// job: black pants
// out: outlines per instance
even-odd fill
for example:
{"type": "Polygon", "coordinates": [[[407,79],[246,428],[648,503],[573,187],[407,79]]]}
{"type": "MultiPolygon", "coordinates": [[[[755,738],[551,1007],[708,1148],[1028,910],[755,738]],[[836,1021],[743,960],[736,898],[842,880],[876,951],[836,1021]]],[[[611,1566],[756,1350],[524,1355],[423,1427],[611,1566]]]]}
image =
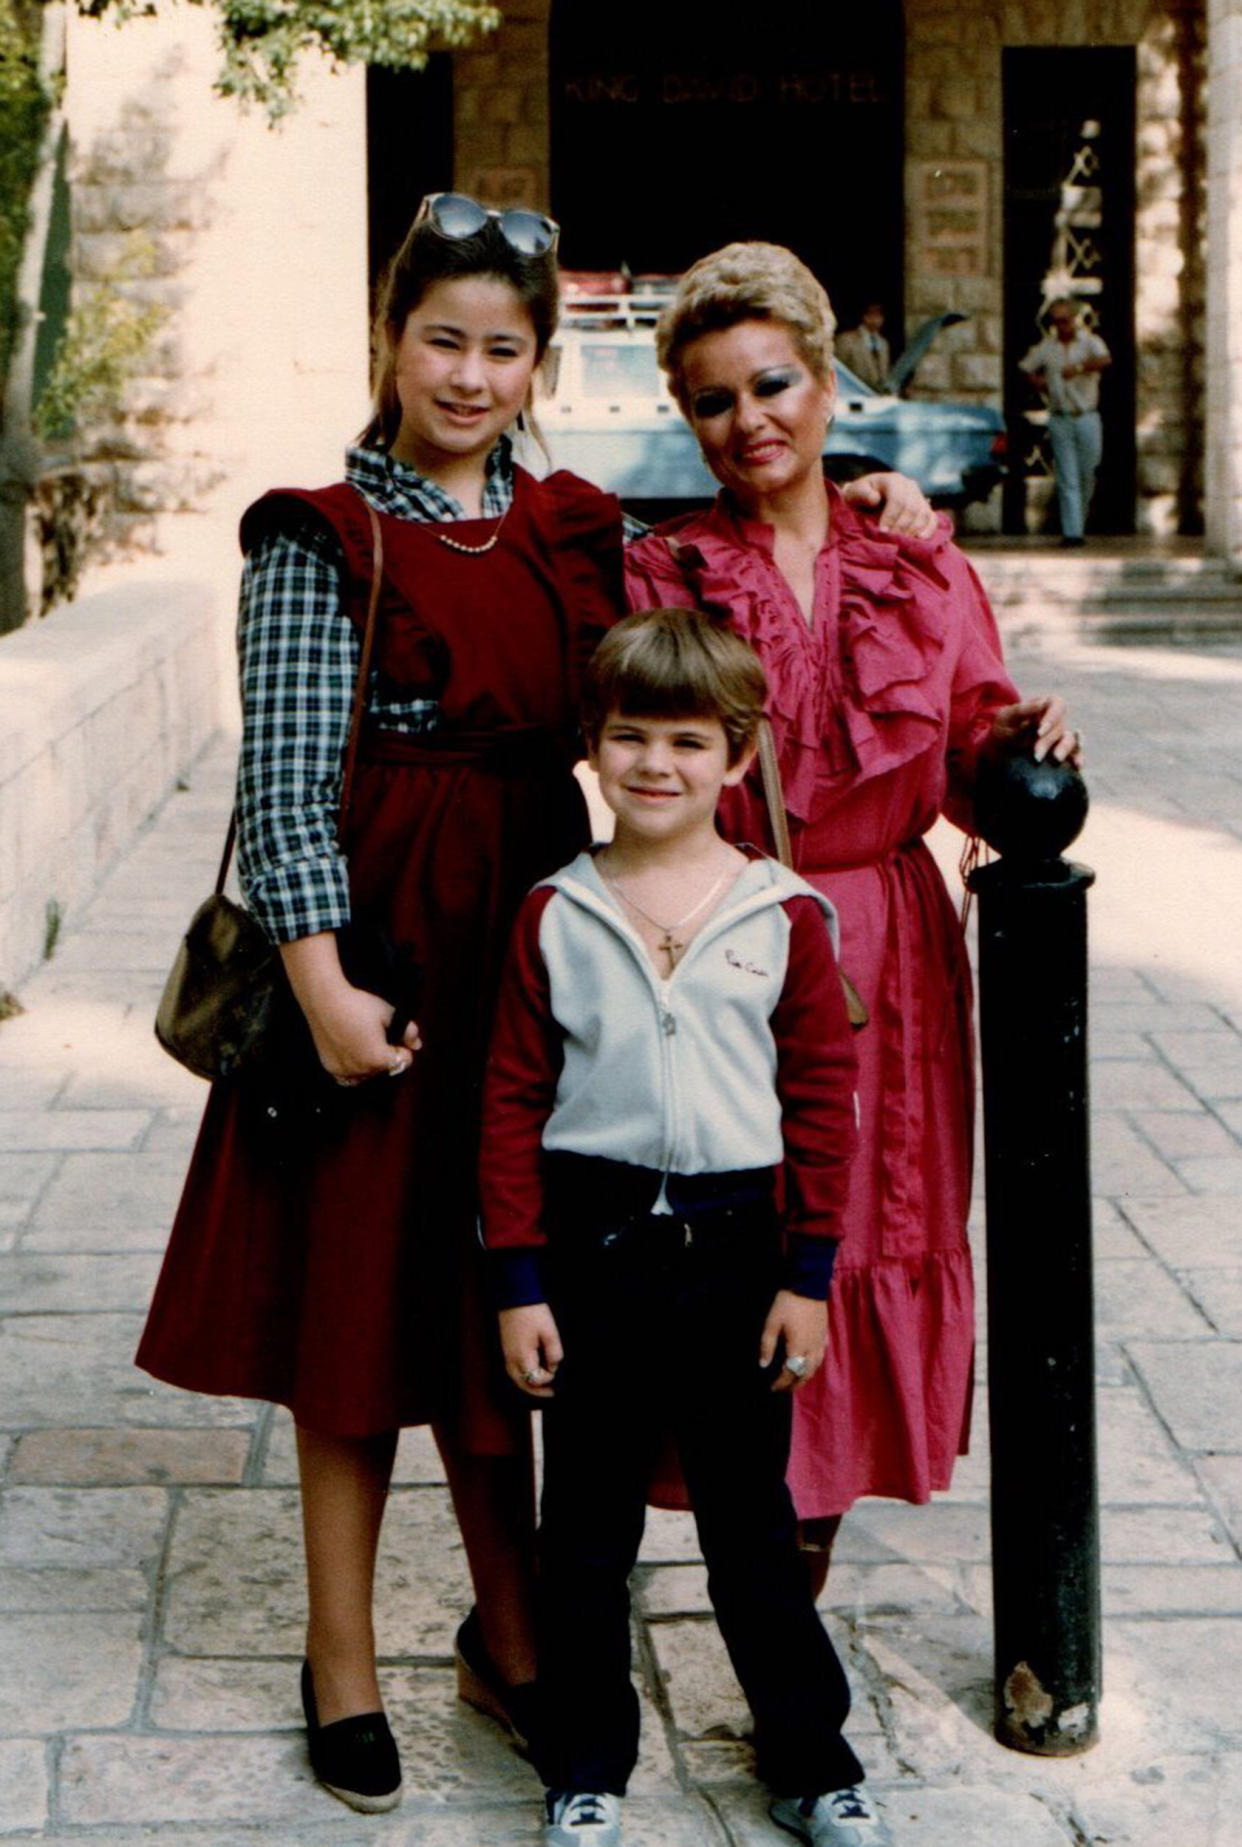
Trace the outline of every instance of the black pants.
{"type": "Polygon", "coordinates": [[[731,1660],[754,1717],[760,1774],[778,1795],[818,1794],[858,1782],[864,1772],[840,1732],[849,1710],[849,1684],[813,1604],[785,1479],[790,1432],[790,1398],[769,1389],[779,1365],[762,1371],[757,1360],[761,1330],[780,1278],[779,1238],[770,1193],[722,1175],[716,1187],[698,1180],[672,1217],[623,1211],[627,1170],[579,1162],[570,1188],[561,1187],[552,1227],[548,1291],[566,1349],[554,1400],[544,1409],[545,1479],[540,1537],[540,1675],[546,1731],[540,1769],[551,1788],[623,1794],[638,1754],[639,1706],[631,1684],[628,1578],[639,1552],[652,1465],[669,1430],[675,1436],[708,1571],[709,1592],[731,1660]]]}

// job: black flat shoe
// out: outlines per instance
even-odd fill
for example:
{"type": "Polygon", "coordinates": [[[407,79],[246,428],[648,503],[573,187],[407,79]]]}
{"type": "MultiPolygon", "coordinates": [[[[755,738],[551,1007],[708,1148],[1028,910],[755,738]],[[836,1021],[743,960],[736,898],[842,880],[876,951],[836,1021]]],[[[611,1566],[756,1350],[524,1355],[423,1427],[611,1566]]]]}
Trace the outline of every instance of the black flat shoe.
{"type": "Polygon", "coordinates": [[[457,1631],[454,1648],[458,1698],[498,1722],[508,1733],[523,1755],[533,1755],[537,1723],[537,1683],[533,1681],[513,1686],[505,1680],[483,1644],[477,1610],[472,1609],[457,1631]]]}
{"type": "Polygon", "coordinates": [[[381,1813],[395,1808],[402,1798],[402,1775],[398,1752],[384,1712],[380,1711],[348,1717],[325,1725],[319,1723],[310,1664],[304,1660],[301,1672],[301,1695],[306,1721],[310,1762],[316,1778],[323,1788],[353,1809],[366,1813],[381,1813]]]}

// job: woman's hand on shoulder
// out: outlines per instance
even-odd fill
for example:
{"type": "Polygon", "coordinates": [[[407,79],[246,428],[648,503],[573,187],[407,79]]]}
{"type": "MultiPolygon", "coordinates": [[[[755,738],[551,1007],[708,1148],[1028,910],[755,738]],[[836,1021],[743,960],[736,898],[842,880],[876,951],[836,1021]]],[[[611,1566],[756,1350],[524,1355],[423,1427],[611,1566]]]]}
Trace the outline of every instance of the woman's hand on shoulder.
{"type": "Polygon", "coordinates": [[[1065,701],[1057,695],[1048,695],[1000,708],[995,715],[986,746],[996,755],[1015,755],[1029,753],[1037,763],[1049,757],[1056,762],[1067,762],[1074,769],[1081,770],[1084,762],[1082,733],[1068,724],[1065,701]]]}
{"type": "Polygon", "coordinates": [[[282,959],[294,993],[307,1021],[321,1064],[337,1082],[349,1086],[377,1076],[399,1077],[407,1071],[421,1045],[417,1024],[409,1023],[400,1046],[389,1045],[386,1035],[395,1011],[388,1001],[348,983],[341,969],[334,935],[323,933],[282,945],[282,959]]]}
{"type": "Polygon", "coordinates": [[[904,537],[929,538],[938,530],[938,516],[916,482],[899,472],[873,472],[845,485],[842,491],[847,504],[865,510],[879,509],[877,522],[881,531],[904,537]]]}

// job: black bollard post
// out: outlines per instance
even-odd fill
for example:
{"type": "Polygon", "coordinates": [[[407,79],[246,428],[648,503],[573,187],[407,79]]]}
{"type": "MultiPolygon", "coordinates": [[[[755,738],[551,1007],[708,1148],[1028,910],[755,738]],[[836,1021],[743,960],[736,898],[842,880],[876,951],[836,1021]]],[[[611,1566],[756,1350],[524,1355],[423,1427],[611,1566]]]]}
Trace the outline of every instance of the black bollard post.
{"type": "Polygon", "coordinates": [[[1077,1754],[1097,1742],[1101,1661],[1088,1112],[1086,897],[1095,874],[1058,856],[1080,830],[1088,805],[1081,777],[1062,766],[1019,759],[982,770],[977,798],[980,832],[1003,856],[970,876],[979,904],[979,958],[988,1267],[988,1367],[992,1470],[991,1508],[997,1738],[1010,1748],[1050,1756],[1077,1754]]]}

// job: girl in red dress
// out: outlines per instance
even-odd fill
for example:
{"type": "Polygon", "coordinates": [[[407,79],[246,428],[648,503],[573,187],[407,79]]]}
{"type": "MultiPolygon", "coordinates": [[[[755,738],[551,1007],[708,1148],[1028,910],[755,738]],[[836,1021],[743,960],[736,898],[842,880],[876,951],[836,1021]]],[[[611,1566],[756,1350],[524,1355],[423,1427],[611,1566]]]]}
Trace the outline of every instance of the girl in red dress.
{"type": "Polygon", "coordinates": [[[390,1808],[400,1797],[400,1767],[380,1707],[372,1617],[373,1567],[399,1426],[430,1421],[444,1462],[478,1597],[457,1644],[463,1688],[525,1732],[534,1662],[530,1625],[533,1513],[528,1416],[502,1385],[478,1283],[474,1169],[479,1085],[500,958],[517,904],[531,884],[587,844],[586,810],[575,777],[577,668],[620,607],[621,512],[615,499],[562,472],[539,482],[514,465],[505,432],[522,410],[557,317],[555,226],[533,212],[497,214],[452,194],[427,202],[390,271],[380,315],[376,417],[335,488],[268,494],[245,514],[241,646],[245,726],[238,795],[239,866],[246,899],[277,943],[322,1064],[341,1096],[291,1159],[240,1089],[219,1084],[211,1096],[138,1358],[155,1376],[198,1391],[269,1399],[292,1407],[297,1426],[309,1593],[305,1695],[314,1766],[322,1781],[356,1808],[390,1808]],[[396,1050],[385,1039],[393,1008],[343,975],[335,931],[352,920],[381,925],[422,971],[417,1020],[396,1050]],[[345,839],[335,840],[341,757],[373,567],[369,504],[378,513],[385,559],[375,658],[345,839]]]}

